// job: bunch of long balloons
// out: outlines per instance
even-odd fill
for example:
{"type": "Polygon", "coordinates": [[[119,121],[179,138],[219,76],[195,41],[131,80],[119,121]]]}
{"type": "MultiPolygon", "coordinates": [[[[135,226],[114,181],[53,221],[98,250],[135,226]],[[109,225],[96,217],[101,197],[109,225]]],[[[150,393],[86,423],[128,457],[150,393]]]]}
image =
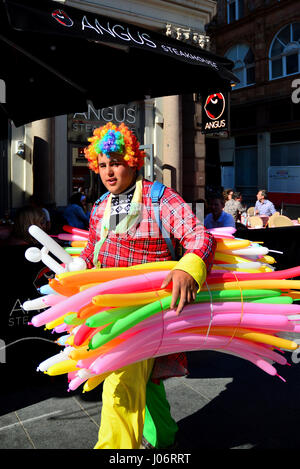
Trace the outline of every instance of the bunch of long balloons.
{"type": "MultiPolygon", "coordinates": [[[[41,290],[42,296],[24,303],[23,307],[28,310],[43,310],[31,318],[31,324],[36,327],[42,327],[60,335],[56,342],[62,348],[58,353],[39,364],[38,370],[51,375],[67,374],[69,390],[74,390],[83,384],[83,392],[89,391],[99,384],[113,371],[138,361],[182,351],[213,350],[234,355],[249,361],[270,375],[282,378],[277,372],[276,364],[284,365],[288,362],[283,352],[296,350],[299,346],[295,341],[281,337],[283,332],[300,333],[300,305],[294,302],[300,298],[300,280],[292,280],[300,274],[300,267],[278,271],[274,269],[275,261],[269,250],[260,243],[235,238],[233,228],[211,230],[217,241],[217,249],[213,267],[201,289],[197,294],[195,302],[186,306],[179,316],[170,308],[172,284],[162,290],[161,285],[166,276],[176,265],[176,261],[158,262],[118,268],[103,268],[59,273],[41,290]]],[[[66,232],[57,236],[62,240],[69,241],[71,245],[66,250],[71,256],[78,256],[86,244],[88,235],[87,231],[64,226],[66,232]]]]}

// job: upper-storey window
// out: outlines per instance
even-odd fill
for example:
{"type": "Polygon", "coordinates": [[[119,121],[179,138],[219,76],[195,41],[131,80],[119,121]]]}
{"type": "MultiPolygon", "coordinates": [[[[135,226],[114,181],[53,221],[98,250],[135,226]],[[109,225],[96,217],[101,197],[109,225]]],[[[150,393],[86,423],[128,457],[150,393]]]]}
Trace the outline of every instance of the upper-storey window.
{"type": "Polygon", "coordinates": [[[244,0],[227,0],[227,20],[228,24],[233,22],[243,17],[244,13],[244,0]]]}
{"type": "Polygon", "coordinates": [[[255,64],[254,55],[251,48],[244,44],[239,44],[232,47],[225,55],[228,58],[234,62],[234,67],[232,71],[238,77],[240,81],[233,89],[236,89],[251,85],[255,83],[255,64]]]}
{"type": "Polygon", "coordinates": [[[292,23],[282,28],[275,36],[271,44],[269,55],[269,73],[270,79],[274,79],[297,73],[300,71],[300,23],[292,23]]]}

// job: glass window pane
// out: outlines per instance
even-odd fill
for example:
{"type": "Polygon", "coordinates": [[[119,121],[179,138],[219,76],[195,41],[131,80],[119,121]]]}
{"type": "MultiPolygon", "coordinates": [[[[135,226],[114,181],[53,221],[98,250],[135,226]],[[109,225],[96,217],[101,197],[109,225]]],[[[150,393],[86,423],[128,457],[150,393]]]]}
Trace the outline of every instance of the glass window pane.
{"type": "Polygon", "coordinates": [[[294,54],[286,56],[286,73],[289,74],[290,74],[298,72],[298,53],[296,54],[294,54]]]}
{"type": "Polygon", "coordinates": [[[246,54],[244,59],[244,63],[250,65],[248,64],[253,64],[254,62],[254,55],[251,48],[249,48],[247,53],[246,54]]]}
{"type": "Polygon", "coordinates": [[[239,186],[257,186],[257,151],[256,147],[254,148],[236,148],[235,157],[235,177],[236,181],[239,181],[239,186]]]}
{"type": "Polygon", "coordinates": [[[279,59],[272,61],[272,78],[276,78],[282,76],[283,72],[282,67],[282,59],[279,59]]]}
{"type": "Polygon", "coordinates": [[[244,0],[238,0],[238,19],[242,18],[244,15],[244,0]]]}
{"type": "Polygon", "coordinates": [[[294,23],[292,26],[292,33],[293,35],[292,40],[294,41],[298,41],[299,43],[300,37],[300,23],[294,23]]]}
{"type": "Polygon", "coordinates": [[[234,89],[241,88],[239,87],[245,86],[244,79],[243,69],[233,69],[233,72],[237,77],[240,81],[239,84],[238,82],[234,88],[234,89]]]}
{"type": "Polygon", "coordinates": [[[300,151],[300,143],[285,143],[281,145],[271,145],[271,166],[292,166],[299,165],[300,161],[299,157],[300,151]]]}
{"type": "Polygon", "coordinates": [[[236,17],[235,8],[235,2],[231,2],[229,5],[229,20],[230,24],[231,22],[235,21],[236,17]]]}
{"type": "Polygon", "coordinates": [[[285,45],[287,45],[291,40],[290,25],[287,25],[278,35],[278,39],[285,45]]]}
{"type": "Polygon", "coordinates": [[[255,67],[249,67],[251,68],[247,68],[246,72],[247,78],[247,83],[248,85],[251,84],[255,83],[255,67]]]}
{"type": "Polygon", "coordinates": [[[273,57],[278,56],[282,54],[284,48],[282,44],[279,42],[277,38],[276,38],[273,44],[271,51],[271,57],[273,57]]]}

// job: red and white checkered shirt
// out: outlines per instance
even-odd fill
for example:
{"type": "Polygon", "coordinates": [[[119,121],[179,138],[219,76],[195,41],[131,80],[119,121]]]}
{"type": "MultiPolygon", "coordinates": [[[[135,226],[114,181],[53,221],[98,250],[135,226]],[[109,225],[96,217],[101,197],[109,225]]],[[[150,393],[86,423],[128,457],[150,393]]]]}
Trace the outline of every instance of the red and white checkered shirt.
{"type": "MultiPolygon", "coordinates": [[[[102,267],[125,267],[142,263],[171,260],[171,254],[155,220],[154,211],[150,194],[152,183],[143,179],[141,216],[136,226],[129,229],[127,233],[119,234],[110,231],[100,250],[98,260],[102,267]]],[[[212,235],[208,233],[204,227],[196,217],[189,206],[176,191],[167,187],[160,201],[160,212],[162,223],[167,231],[175,248],[178,241],[187,253],[193,253],[203,259],[208,272],[211,268],[216,246],[216,242],[212,235]]],[[[94,267],[93,260],[95,244],[100,240],[101,225],[102,219],[107,202],[107,198],[93,208],[90,223],[88,244],[80,255],[87,263],[88,268],[94,267]]]]}
{"type": "MultiPolygon", "coordinates": [[[[125,267],[142,263],[172,260],[171,254],[155,220],[154,211],[150,195],[152,183],[143,179],[141,216],[137,224],[126,233],[122,234],[116,234],[110,230],[100,250],[98,260],[102,267],[125,267]]],[[[189,206],[175,190],[166,188],[160,202],[160,214],[163,225],[169,234],[175,248],[178,241],[187,253],[193,253],[199,256],[204,262],[208,273],[211,268],[216,247],[216,242],[212,235],[208,232],[196,217],[189,206]]],[[[184,352],[156,358],[152,376],[153,381],[187,374],[187,361],[184,352]]],[[[88,268],[94,267],[93,261],[95,244],[100,240],[101,225],[102,219],[107,202],[107,197],[102,203],[93,207],[90,223],[88,244],[80,256],[86,261],[88,268]]]]}

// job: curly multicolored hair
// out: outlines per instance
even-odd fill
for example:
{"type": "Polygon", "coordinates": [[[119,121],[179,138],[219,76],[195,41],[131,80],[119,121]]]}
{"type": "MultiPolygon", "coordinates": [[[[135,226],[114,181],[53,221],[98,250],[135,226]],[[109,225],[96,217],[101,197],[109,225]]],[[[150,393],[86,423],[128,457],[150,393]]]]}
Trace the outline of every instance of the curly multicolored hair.
{"type": "Polygon", "coordinates": [[[94,130],[93,136],[88,139],[90,145],[84,149],[85,157],[89,163],[89,168],[96,173],[99,173],[98,162],[98,158],[99,154],[103,154],[110,158],[110,153],[117,153],[122,154],[125,160],[129,166],[136,167],[138,171],[144,165],[145,152],[139,149],[140,145],[136,137],[130,129],[123,123],[118,126],[110,122],[94,130]]]}

